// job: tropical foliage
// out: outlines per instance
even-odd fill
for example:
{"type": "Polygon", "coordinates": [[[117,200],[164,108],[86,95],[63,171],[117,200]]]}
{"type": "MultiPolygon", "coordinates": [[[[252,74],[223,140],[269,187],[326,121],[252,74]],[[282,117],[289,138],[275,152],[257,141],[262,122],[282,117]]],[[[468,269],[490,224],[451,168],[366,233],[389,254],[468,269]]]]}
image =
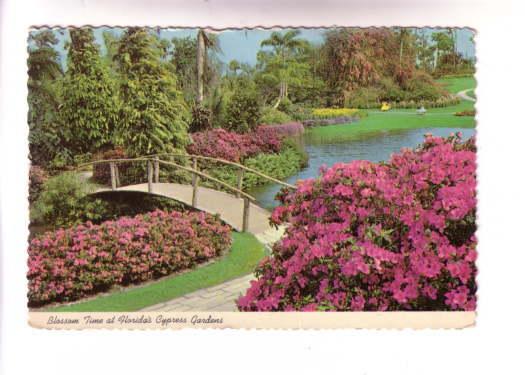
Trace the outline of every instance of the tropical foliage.
{"type": "Polygon", "coordinates": [[[65,148],[74,155],[98,150],[112,143],[119,105],[116,99],[115,84],[110,77],[108,70],[101,60],[98,46],[95,42],[92,28],[80,28],[70,30],[71,40],[68,55],[68,67],[63,84],[62,105],[60,109],[61,130],[65,143],[65,148]]]}
{"type": "Polygon", "coordinates": [[[176,76],[172,74],[160,59],[162,51],[156,40],[144,28],[129,28],[120,41],[117,59],[122,77],[119,90],[121,99],[123,103],[119,122],[117,143],[125,145],[129,154],[135,156],[183,149],[188,142],[187,132],[189,117],[188,110],[181,93],[177,88],[176,76]]]}
{"type": "Polygon", "coordinates": [[[55,48],[59,40],[54,33],[49,30],[45,30],[37,33],[31,34],[29,38],[28,71],[28,100],[29,110],[28,115],[30,156],[33,163],[38,165],[45,166],[60,152],[61,134],[58,118],[58,109],[60,102],[58,84],[63,74],[59,59],[59,55],[55,48]]]}
{"type": "Polygon", "coordinates": [[[53,227],[67,226],[76,224],[88,220],[96,220],[102,218],[105,212],[105,205],[100,199],[86,199],[88,194],[94,191],[94,186],[79,178],[77,174],[73,172],[65,172],[46,180],[40,189],[41,191],[32,208],[31,213],[31,218],[33,222],[44,224],[53,227]]]}

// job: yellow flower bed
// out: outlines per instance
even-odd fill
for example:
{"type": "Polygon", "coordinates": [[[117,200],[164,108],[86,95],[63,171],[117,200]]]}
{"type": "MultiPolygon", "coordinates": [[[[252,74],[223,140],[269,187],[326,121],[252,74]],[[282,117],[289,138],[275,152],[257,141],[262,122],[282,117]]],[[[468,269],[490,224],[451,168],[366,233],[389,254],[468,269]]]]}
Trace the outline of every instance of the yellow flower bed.
{"type": "Polygon", "coordinates": [[[312,110],[312,113],[315,117],[320,118],[331,118],[351,116],[355,115],[359,110],[354,108],[316,108],[312,110]]]}

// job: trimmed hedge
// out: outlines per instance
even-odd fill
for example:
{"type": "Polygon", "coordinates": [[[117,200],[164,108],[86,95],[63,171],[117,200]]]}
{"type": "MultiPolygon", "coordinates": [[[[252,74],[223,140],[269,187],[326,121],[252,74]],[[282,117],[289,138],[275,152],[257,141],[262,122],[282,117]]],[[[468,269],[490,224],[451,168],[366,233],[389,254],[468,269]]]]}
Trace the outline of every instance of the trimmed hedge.
{"type": "Polygon", "coordinates": [[[67,302],[108,290],[113,286],[132,284],[154,279],[178,271],[192,267],[200,263],[223,254],[231,245],[231,228],[222,223],[218,217],[200,212],[181,213],[176,211],[168,212],[158,210],[148,214],[126,217],[96,225],[89,222],[71,228],[48,232],[30,241],[29,248],[28,272],[29,288],[28,297],[30,306],[37,306],[55,302],[67,302]]]}

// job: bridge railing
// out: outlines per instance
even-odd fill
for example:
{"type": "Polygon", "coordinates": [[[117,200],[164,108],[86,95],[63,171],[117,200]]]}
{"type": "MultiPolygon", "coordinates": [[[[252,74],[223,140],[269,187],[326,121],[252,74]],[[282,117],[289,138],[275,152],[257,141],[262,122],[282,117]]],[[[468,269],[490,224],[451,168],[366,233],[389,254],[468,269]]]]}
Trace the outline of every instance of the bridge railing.
{"type": "Polygon", "coordinates": [[[197,208],[200,179],[206,179],[234,193],[236,197],[243,199],[243,212],[242,231],[248,231],[249,222],[250,202],[256,202],[256,198],[243,191],[243,179],[246,172],[253,173],[267,180],[281,185],[291,189],[296,189],[296,186],[287,183],[274,178],[256,170],[235,162],[222,159],[215,158],[197,155],[172,153],[166,153],[130,158],[97,160],[79,165],[78,168],[82,168],[90,165],[109,164],[111,184],[111,189],[116,190],[120,185],[120,181],[118,165],[121,163],[147,162],[147,184],[149,193],[154,193],[154,183],[160,183],[160,165],[170,166],[183,171],[191,173],[192,179],[191,183],[192,187],[192,207],[197,208]],[[237,168],[237,177],[236,186],[233,186],[199,169],[199,160],[205,160],[235,167],[237,168]],[[191,167],[186,166],[175,162],[161,159],[162,156],[169,157],[181,157],[191,159],[191,167]]]}

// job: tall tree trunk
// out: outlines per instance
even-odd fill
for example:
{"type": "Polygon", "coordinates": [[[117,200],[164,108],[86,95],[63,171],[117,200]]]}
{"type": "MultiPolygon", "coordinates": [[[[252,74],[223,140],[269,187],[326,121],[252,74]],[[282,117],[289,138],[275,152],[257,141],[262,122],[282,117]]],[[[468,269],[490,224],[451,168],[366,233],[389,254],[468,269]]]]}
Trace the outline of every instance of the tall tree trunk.
{"type": "Polygon", "coordinates": [[[284,82],[280,82],[280,86],[279,95],[277,101],[272,108],[277,109],[280,103],[284,96],[284,82]]]}
{"type": "Polygon", "coordinates": [[[204,62],[206,50],[205,42],[204,37],[204,31],[199,30],[197,36],[197,103],[200,104],[204,101],[204,62]]]}
{"type": "Polygon", "coordinates": [[[403,39],[401,39],[400,44],[400,50],[399,59],[400,63],[402,61],[403,53],[403,48],[404,46],[403,39]]]}

